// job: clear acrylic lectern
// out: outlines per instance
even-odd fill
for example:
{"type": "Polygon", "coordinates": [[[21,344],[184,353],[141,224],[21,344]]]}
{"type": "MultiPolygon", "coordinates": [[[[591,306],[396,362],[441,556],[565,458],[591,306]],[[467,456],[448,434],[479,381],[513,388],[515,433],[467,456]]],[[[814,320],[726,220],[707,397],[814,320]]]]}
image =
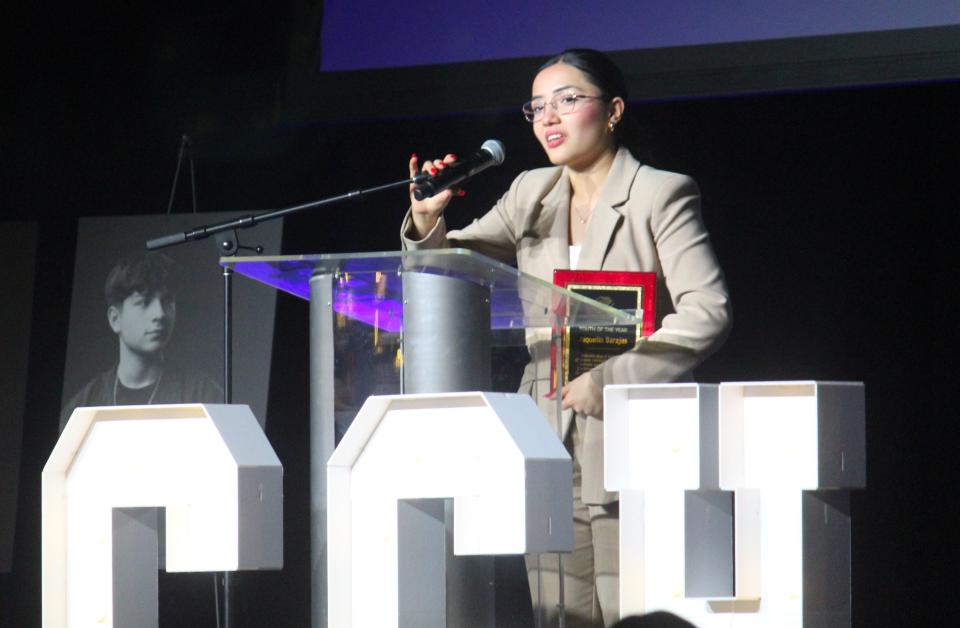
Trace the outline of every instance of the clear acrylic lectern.
{"type": "Polygon", "coordinates": [[[491,390],[491,347],[502,346],[523,347],[530,333],[557,340],[560,334],[550,334],[562,326],[642,324],[637,313],[626,313],[575,294],[472,251],[460,249],[222,259],[221,264],[255,280],[310,301],[310,391],[312,626],[326,628],[327,500],[326,464],[334,449],[337,437],[370,394],[454,392],[491,390]]]}

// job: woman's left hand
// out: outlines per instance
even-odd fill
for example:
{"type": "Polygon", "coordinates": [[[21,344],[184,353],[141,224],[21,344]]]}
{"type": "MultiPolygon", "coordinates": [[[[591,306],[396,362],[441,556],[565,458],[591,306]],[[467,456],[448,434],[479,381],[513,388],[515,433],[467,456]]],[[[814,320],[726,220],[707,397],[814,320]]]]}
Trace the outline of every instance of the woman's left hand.
{"type": "Polygon", "coordinates": [[[570,409],[591,416],[599,418],[603,416],[603,398],[602,391],[593,380],[592,375],[588,372],[580,375],[562,388],[562,409],[570,409]]]}

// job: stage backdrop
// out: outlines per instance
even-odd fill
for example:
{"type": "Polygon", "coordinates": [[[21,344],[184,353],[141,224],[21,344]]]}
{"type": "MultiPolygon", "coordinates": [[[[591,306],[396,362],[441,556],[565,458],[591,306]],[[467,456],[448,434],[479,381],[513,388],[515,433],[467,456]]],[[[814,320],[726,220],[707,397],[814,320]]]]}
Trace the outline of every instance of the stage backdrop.
{"type": "MultiPolygon", "coordinates": [[[[145,248],[146,240],[241,216],[232,212],[151,216],[81,218],[78,228],[76,258],[62,401],[61,428],[72,410],[73,400],[88,384],[107,383],[107,398],[115,378],[111,374],[118,361],[119,342],[108,321],[104,287],[108,275],[120,259],[143,254],[167,256],[171,262],[171,281],[175,290],[176,312],[172,333],[164,350],[164,374],[156,389],[159,393],[172,381],[187,390],[202,391],[206,399],[155,399],[159,402],[200,401],[223,403],[223,276],[213,239],[190,242],[148,253],[145,248]]],[[[235,274],[233,300],[233,402],[248,404],[261,424],[265,426],[275,307],[275,291],[235,274]]],[[[278,220],[239,233],[243,245],[263,245],[265,254],[279,254],[282,228],[278,220]]],[[[109,399],[94,400],[97,404],[112,405],[116,393],[109,399]]]]}
{"type": "Polygon", "coordinates": [[[607,0],[598,4],[575,0],[554,0],[547,5],[496,0],[469,4],[469,10],[457,10],[457,3],[446,3],[441,10],[430,10],[420,2],[403,0],[386,3],[379,0],[326,0],[323,4],[320,69],[326,71],[337,71],[546,56],[576,45],[611,51],[767,40],[942,26],[960,24],[960,8],[954,0],[874,0],[870,2],[838,2],[834,0],[742,0],[735,3],[712,0],[607,0]]]}
{"type": "Polygon", "coordinates": [[[37,239],[37,223],[15,222],[0,222],[0,239],[4,244],[4,261],[0,266],[0,284],[4,292],[3,305],[0,309],[0,345],[3,355],[0,365],[0,574],[12,571],[13,546],[17,507],[26,385],[29,360],[30,336],[34,286],[34,268],[37,239]]]}

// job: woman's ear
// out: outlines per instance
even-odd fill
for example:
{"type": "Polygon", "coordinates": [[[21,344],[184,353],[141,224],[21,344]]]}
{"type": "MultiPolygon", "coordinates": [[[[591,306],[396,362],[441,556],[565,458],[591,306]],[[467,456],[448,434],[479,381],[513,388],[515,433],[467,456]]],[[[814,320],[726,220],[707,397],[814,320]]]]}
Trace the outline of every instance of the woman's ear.
{"type": "Polygon", "coordinates": [[[615,125],[621,121],[625,110],[625,101],[620,97],[614,97],[609,104],[609,121],[615,125]]]}

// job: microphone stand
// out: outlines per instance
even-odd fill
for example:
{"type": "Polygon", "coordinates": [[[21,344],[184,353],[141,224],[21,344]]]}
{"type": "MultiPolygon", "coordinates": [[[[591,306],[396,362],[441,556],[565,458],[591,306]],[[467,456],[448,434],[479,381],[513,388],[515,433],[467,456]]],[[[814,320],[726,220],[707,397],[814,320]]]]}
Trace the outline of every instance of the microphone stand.
{"type": "MultiPolygon", "coordinates": [[[[156,238],[146,241],[147,250],[154,250],[190,241],[203,239],[215,234],[238,229],[253,227],[262,222],[291,215],[303,211],[350,200],[358,200],[369,194],[421,182],[425,179],[423,174],[410,178],[366,189],[359,189],[339,195],[303,204],[259,214],[250,215],[210,225],[199,226],[186,231],[156,238]]],[[[220,248],[227,251],[228,256],[234,254],[238,248],[235,244],[231,246],[228,242],[219,242],[220,248]]]]}
{"type": "MultiPolygon", "coordinates": [[[[148,240],[145,246],[150,251],[202,239],[229,231],[234,232],[217,238],[216,246],[223,256],[231,256],[244,249],[254,250],[258,254],[263,253],[263,246],[249,247],[240,245],[236,230],[254,227],[260,223],[305,211],[350,200],[359,200],[369,194],[423,182],[428,176],[422,173],[414,177],[370,188],[353,190],[344,194],[281,209],[242,217],[214,224],[195,227],[185,232],[172,234],[148,240]]],[[[225,266],[223,270],[224,374],[224,404],[232,404],[232,283],[233,269],[225,266]]],[[[232,620],[230,597],[230,572],[223,572],[224,603],[224,628],[231,628],[232,620]]],[[[184,135],[184,145],[188,141],[184,135]]],[[[178,173],[180,164],[178,159],[178,173]]]]}

